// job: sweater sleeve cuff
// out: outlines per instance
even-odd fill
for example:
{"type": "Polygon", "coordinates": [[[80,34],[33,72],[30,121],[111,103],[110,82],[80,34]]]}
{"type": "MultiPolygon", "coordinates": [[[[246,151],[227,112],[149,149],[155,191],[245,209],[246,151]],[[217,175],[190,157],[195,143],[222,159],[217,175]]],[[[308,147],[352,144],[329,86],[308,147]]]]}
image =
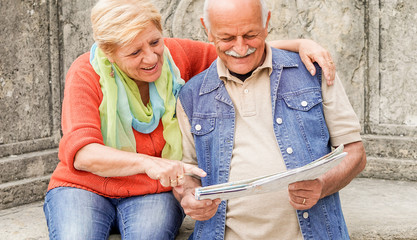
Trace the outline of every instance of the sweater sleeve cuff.
{"type": "Polygon", "coordinates": [[[60,161],[67,165],[70,171],[78,174],[81,172],[74,168],[74,159],[76,154],[80,149],[89,144],[93,143],[104,144],[103,139],[101,132],[94,128],[83,128],[71,132],[63,136],[60,142],[59,147],[59,157],[60,161]]]}

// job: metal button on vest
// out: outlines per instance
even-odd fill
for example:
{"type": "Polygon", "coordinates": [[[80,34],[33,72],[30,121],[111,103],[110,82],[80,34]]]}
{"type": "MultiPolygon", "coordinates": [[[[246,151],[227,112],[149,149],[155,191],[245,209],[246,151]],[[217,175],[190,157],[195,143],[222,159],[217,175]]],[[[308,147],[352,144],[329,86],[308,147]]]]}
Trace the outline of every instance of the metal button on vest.
{"type": "Polygon", "coordinates": [[[304,108],[305,107],[308,105],[308,102],[306,101],[302,101],[301,104],[304,108]]]}
{"type": "Polygon", "coordinates": [[[306,219],[310,216],[309,215],[308,212],[304,212],[303,214],[303,218],[306,219]]]}
{"type": "Polygon", "coordinates": [[[279,123],[279,125],[283,123],[283,122],[282,118],[277,118],[276,121],[278,125],[279,123]]]}
{"type": "Polygon", "coordinates": [[[286,149],[286,150],[288,154],[292,154],[293,153],[293,149],[290,147],[286,149]]]}
{"type": "Polygon", "coordinates": [[[195,130],[200,131],[202,128],[202,126],[198,124],[196,125],[195,126],[195,130]]]}

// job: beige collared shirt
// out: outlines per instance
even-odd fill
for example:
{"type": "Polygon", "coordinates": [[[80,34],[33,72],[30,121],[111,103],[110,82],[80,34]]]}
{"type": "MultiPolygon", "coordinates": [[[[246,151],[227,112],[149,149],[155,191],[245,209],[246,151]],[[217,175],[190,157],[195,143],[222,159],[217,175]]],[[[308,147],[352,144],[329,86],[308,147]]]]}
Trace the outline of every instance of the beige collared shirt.
{"type": "MultiPolygon", "coordinates": [[[[232,157],[229,182],[285,171],[286,169],[273,129],[272,109],[270,93],[270,75],[272,71],[272,59],[271,48],[267,45],[265,62],[254,71],[250,77],[243,82],[230,74],[222,61],[218,58],[217,68],[220,79],[225,82],[225,86],[235,106],[236,116],[235,140],[232,157]]],[[[225,239],[302,239],[295,209],[289,203],[287,190],[233,199],[229,200],[227,204],[226,227],[225,239]]],[[[334,86],[326,86],[326,81],[322,81],[323,99],[323,109],[333,146],[360,141],[360,125],[344,91],[340,80],[337,76],[334,86]]],[[[188,163],[197,164],[193,137],[190,131],[190,123],[179,101],[177,105],[177,115],[183,136],[183,161],[188,163]]]]}

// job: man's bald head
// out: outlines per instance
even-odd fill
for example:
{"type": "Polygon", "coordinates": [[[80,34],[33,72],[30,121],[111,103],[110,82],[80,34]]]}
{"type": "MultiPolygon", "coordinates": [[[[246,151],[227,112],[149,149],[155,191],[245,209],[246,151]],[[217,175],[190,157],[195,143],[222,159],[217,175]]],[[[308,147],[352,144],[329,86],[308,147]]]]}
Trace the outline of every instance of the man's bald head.
{"type": "Polygon", "coordinates": [[[205,26],[209,31],[210,29],[210,19],[209,15],[211,10],[215,11],[221,7],[229,6],[233,7],[236,4],[241,4],[245,1],[254,1],[258,2],[259,6],[261,9],[263,26],[265,27],[267,20],[269,11],[267,6],[265,0],[205,0],[204,7],[203,19],[205,26]]]}

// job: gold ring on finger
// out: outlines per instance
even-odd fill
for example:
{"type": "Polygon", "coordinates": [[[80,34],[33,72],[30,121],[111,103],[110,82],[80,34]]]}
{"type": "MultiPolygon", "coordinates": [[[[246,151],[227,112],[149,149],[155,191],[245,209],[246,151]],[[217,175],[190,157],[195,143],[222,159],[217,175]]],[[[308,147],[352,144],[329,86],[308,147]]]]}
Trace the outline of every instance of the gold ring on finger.
{"type": "Polygon", "coordinates": [[[306,201],[306,199],[304,197],[302,204],[304,205],[306,201]]]}

